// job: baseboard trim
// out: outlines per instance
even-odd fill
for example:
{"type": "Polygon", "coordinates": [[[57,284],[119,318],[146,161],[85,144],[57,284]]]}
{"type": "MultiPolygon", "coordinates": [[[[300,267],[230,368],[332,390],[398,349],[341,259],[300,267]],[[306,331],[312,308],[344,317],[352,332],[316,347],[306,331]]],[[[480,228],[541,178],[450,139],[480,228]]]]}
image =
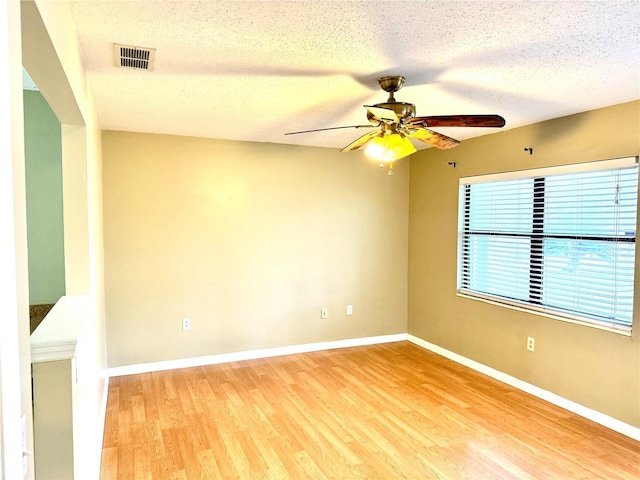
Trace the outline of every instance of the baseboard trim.
{"type": "Polygon", "coordinates": [[[631,438],[640,441],[640,429],[602,413],[584,406],[536,386],[528,383],[415,336],[405,333],[331,341],[238,352],[157,362],[136,364],[125,366],[109,368],[103,403],[103,412],[106,419],[106,395],[109,377],[113,377],[151,372],[216,364],[325,350],[378,344],[408,340],[412,343],[486,375],[513,387],[535,396],[631,438]]]}
{"type": "Polygon", "coordinates": [[[602,413],[584,406],[548,391],[475,361],[414,336],[407,333],[407,340],[421,347],[461,364],[495,379],[551,403],[631,438],[640,441],[640,429],[602,413]]]}
{"type": "Polygon", "coordinates": [[[201,366],[279,356],[340,348],[353,347],[401,341],[409,339],[405,333],[358,338],[279,347],[214,355],[140,364],[108,368],[109,377],[128,375],[175,369],[201,366]]]}

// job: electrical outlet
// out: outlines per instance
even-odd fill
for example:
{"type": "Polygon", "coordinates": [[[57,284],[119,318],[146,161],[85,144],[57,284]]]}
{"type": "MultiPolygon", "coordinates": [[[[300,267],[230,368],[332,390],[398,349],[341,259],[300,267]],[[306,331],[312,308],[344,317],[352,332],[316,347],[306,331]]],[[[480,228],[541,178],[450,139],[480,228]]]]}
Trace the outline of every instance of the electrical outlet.
{"type": "Polygon", "coordinates": [[[532,337],[527,337],[527,350],[533,352],[535,351],[535,339],[532,337]]]}
{"type": "Polygon", "coordinates": [[[182,329],[183,331],[190,330],[191,324],[191,319],[187,318],[183,318],[182,321],[182,329]]]}
{"type": "Polygon", "coordinates": [[[347,309],[346,314],[348,315],[352,315],[353,313],[353,306],[351,305],[347,305],[347,309]]]}
{"type": "Polygon", "coordinates": [[[321,311],[321,319],[327,319],[328,317],[328,309],[326,308],[322,308],[321,311]]]}

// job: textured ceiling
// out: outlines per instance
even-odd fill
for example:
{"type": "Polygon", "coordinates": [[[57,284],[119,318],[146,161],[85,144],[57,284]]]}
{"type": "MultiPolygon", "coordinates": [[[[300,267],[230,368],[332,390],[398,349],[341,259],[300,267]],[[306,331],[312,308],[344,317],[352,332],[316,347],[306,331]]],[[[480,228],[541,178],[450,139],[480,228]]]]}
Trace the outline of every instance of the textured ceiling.
{"type": "MultiPolygon", "coordinates": [[[[284,132],[367,123],[363,104],[385,102],[387,95],[378,87],[377,78],[388,73],[406,76],[406,85],[395,98],[416,104],[418,116],[485,113],[500,114],[507,120],[506,129],[640,98],[640,2],[611,0],[503,1],[333,1],[329,0],[285,1],[119,1],[71,0],[71,7],[89,85],[94,95],[101,127],[107,129],[342,148],[363,133],[351,129],[285,136],[284,132]],[[114,66],[113,42],[156,49],[155,71],[125,70],[114,66]]],[[[482,128],[443,128],[438,131],[462,140],[496,131],[482,128]]]]}

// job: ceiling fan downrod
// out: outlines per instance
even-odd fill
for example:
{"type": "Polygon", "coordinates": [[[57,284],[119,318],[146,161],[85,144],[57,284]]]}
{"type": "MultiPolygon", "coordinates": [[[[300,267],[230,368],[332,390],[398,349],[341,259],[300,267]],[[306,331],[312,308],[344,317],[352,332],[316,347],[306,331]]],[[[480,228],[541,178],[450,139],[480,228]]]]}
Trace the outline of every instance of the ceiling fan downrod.
{"type": "Polygon", "coordinates": [[[390,94],[390,100],[393,99],[393,94],[398,91],[402,88],[405,82],[405,77],[398,75],[394,75],[390,76],[384,76],[378,79],[378,83],[382,89],[390,94]]]}

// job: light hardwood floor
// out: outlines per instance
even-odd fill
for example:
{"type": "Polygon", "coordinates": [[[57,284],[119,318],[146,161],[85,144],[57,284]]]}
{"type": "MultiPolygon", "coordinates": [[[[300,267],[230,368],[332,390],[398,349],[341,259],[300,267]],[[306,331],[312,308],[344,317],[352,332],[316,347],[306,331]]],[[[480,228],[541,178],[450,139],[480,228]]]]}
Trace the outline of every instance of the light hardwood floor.
{"type": "Polygon", "coordinates": [[[322,479],[327,478],[366,479],[543,479],[640,479],[640,443],[409,343],[399,342],[112,378],[110,382],[101,469],[101,479],[322,479]]]}

